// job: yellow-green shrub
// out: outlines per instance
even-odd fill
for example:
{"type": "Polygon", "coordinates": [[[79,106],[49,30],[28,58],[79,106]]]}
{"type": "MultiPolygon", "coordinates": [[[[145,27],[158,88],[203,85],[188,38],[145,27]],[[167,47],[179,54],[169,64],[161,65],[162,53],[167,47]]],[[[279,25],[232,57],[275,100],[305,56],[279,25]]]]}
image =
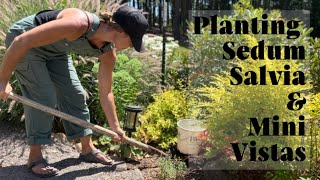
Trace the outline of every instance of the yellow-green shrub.
{"type": "MultiPolygon", "coordinates": [[[[299,122],[299,116],[303,115],[308,119],[308,114],[305,107],[299,111],[288,110],[287,105],[289,101],[288,95],[293,92],[302,92],[300,91],[312,88],[308,80],[306,85],[283,85],[283,73],[280,79],[279,85],[272,85],[267,72],[266,77],[266,85],[244,85],[243,83],[239,85],[231,85],[231,81],[236,82],[234,78],[230,75],[231,68],[236,66],[242,69],[241,75],[243,79],[246,79],[245,73],[249,71],[253,71],[257,73],[257,81],[260,82],[259,67],[266,66],[267,71],[276,71],[278,77],[277,71],[284,71],[284,65],[290,65],[291,82],[294,77],[292,73],[301,69],[302,65],[300,62],[291,60],[253,60],[250,58],[244,61],[237,61],[231,66],[229,66],[229,70],[213,77],[215,80],[210,84],[196,90],[200,99],[204,100],[199,102],[198,106],[203,108],[206,113],[206,123],[209,134],[209,141],[212,146],[208,150],[210,156],[214,156],[221,152],[228,153],[231,149],[230,143],[237,142],[250,143],[251,139],[257,142],[257,149],[264,146],[269,147],[275,143],[282,147],[290,147],[294,150],[303,143],[303,138],[300,136],[281,137],[277,136],[253,136],[248,137],[250,130],[250,123],[249,118],[257,118],[260,124],[263,118],[270,118],[271,123],[273,116],[277,115],[280,117],[279,122],[299,122]]],[[[247,35],[241,36],[247,43],[246,45],[250,47],[257,45],[257,41],[253,36],[247,35]]],[[[302,93],[302,97],[308,97],[306,93],[302,93]]],[[[245,154],[248,159],[248,148],[245,154]]],[[[272,125],[270,125],[270,131],[272,135],[272,125]]],[[[242,153],[243,146],[239,146],[242,153]]],[[[282,129],[279,130],[281,134],[282,129]]]]}
{"type": "MultiPolygon", "coordinates": [[[[286,34],[280,35],[273,35],[253,34],[243,35],[239,34],[221,35],[214,35],[210,34],[210,27],[204,29],[201,35],[194,34],[192,30],[188,33],[193,46],[190,59],[193,66],[191,77],[195,74],[196,75],[192,83],[198,88],[201,83],[205,85],[195,91],[198,95],[199,102],[198,107],[203,109],[202,115],[206,121],[206,125],[208,129],[210,146],[208,148],[208,155],[213,156],[220,155],[221,152],[225,154],[227,161],[233,161],[227,165],[239,165],[234,160],[234,154],[230,143],[249,143],[244,156],[248,160],[248,149],[251,140],[256,141],[257,152],[263,146],[267,147],[276,144],[282,147],[292,147],[293,150],[304,143],[307,148],[306,137],[296,136],[283,137],[277,136],[252,136],[248,137],[250,130],[250,118],[257,118],[260,124],[263,118],[270,118],[271,123],[274,115],[280,116],[279,123],[284,122],[299,122],[299,116],[304,115],[307,120],[309,115],[305,105],[301,111],[292,111],[287,109],[287,103],[289,102],[288,95],[293,92],[298,92],[311,88],[310,80],[307,77],[307,84],[303,86],[299,85],[283,85],[283,72],[281,76],[279,85],[272,85],[267,73],[266,85],[231,85],[230,80],[233,79],[230,74],[230,70],[236,66],[242,68],[242,78],[246,78],[245,73],[249,71],[253,71],[257,73],[257,77],[258,83],[260,78],[259,74],[261,66],[266,66],[267,71],[271,71],[275,71],[276,77],[279,78],[278,71],[286,71],[284,65],[290,65],[290,70],[291,82],[294,77],[292,73],[298,70],[303,71],[308,77],[309,67],[310,43],[307,37],[311,30],[306,28],[301,24],[297,29],[300,33],[299,38],[293,40],[286,38],[286,34]],[[223,59],[224,51],[222,45],[229,41],[236,43],[232,49],[236,50],[240,46],[248,46],[250,49],[258,44],[260,40],[264,40],[265,46],[284,46],[301,45],[305,46],[305,60],[269,60],[266,53],[263,60],[254,60],[250,58],[243,60],[236,59],[228,60],[223,59]]],[[[218,21],[222,19],[231,21],[234,26],[234,20],[247,20],[255,18],[259,18],[266,12],[262,9],[256,9],[251,6],[249,0],[240,0],[241,3],[234,4],[233,16],[218,17],[218,21]]],[[[279,11],[273,11],[268,14],[268,20],[285,20],[279,11]]],[[[282,163],[276,162],[271,168],[278,168],[282,163]]],[[[303,91],[302,96],[308,98],[308,91],[303,91]]],[[[239,147],[242,154],[243,147],[241,144],[239,147]]],[[[272,122],[269,128],[272,134],[272,122]]],[[[288,31],[287,26],[284,31],[288,31]]],[[[259,163],[259,165],[264,165],[264,163],[259,163]]],[[[267,52],[266,48],[263,52],[267,52]]]]}
{"type": "Polygon", "coordinates": [[[153,143],[157,144],[164,149],[168,149],[172,145],[176,143],[177,139],[177,121],[184,118],[189,118],[193,116],[192,114],[193,111],[190,110],[194,104],[194,101],[188,100],[187,95],[181,92],[174,90],[164,92],[159,96],[154,96],[155,102],[150,104],[146,109],[144,114],[141,117],[141,125],[138,129],[137,138],[147,143],[153,143]]]}

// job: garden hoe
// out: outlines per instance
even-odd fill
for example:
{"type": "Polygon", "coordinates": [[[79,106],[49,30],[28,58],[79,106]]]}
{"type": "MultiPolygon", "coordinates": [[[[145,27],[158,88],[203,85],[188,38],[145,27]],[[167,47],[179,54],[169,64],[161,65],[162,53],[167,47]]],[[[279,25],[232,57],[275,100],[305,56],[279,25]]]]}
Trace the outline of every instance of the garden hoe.
{"type": "MultiPolygon", "coordinates": [[[[92,129],[92,130],[110,137],[114,137],[117,133],[102,127],[98,125],[93,124],[75,117],[57,110],[38,103],[18,95],[11,92],[10,91],[9,98],[11,99],[29,106],[48,113],[78,125],[87,128],[92,129]]],[[[160,150],[151,146],[135,140],[131,138],[127,137],[124,137],[123,140],[124,143],[140,148],[145,151],[151,153],[155,153],[161,156],[169,157],[168,154],[167,154],[160,150]]]]}

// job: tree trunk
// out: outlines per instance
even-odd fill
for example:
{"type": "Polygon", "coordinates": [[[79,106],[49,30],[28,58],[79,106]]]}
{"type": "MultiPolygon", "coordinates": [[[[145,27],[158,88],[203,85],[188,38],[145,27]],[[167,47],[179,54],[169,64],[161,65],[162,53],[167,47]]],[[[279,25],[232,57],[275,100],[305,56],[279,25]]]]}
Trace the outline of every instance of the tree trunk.
{"type": "Polygon", "coordinates": [[[146,3],[146,10],[148,13],[148,23],[151,27],[152,23],[152,19],[151,16],[152,18],[151,14],[152,16],[151,11],[152,7],[151,6],[151,0],[147,0],[146,3]]]}
{"type": "Polygon", "coordinates": [[[315,0],[313,0],[311,3],[311,27],[314,27],[314,31],[310,34],[314,37],[320,37],[320,23],[316,23],[319,22],[320,12],[319,13],[320,6],[320,2],[315,0]]]}
{"type": "Polygon", "coordinates": [[[214,9],[217,10],[219,9],[219,0],[215,0],[214,5],[214,9]]]}
{"type": "Polygon", "coordinates": [[[214,0],[208,0],[208,9],[211,10],[213,9],[213,4],[214,0]]]}
{"type": "Polygon", "coordinates": [[[169,14],[170,12],[169,8],[171,3],[170,4],[170,0],[166,0],[167,2],[167,27],[169,27],[170,19],[168,18],[170,18],[169,14]]]}
{"type": "Polygon", "coordinates": [[[181,14],[181,19],[182,23],[183,35],[186,35],[188,26],[187,27],[188,15],[188,10],[191,10],[192,8],[192,1],[190,0],[183,0],[182,2],[181,9],[182,7],[181,14]]]}
{"type": "Polygon", "coordinates": [[[269,9],[269,7],[270,1],[268,0],[263,0],[263,5],[264,9],[269,9]]]}
{"type": "Polygon", "coordinates": [[[148,15],[148,22],[151,27],[152,25],[152,11],[151,0],[148,0],[147,3],[147,10],[149,14],[148,15]]]}
{"type": "Polygon", "coordinates": [[[171,15],[171,30],[173,33],[174,29],[174,1],[176,0],[171,0],[171,13],[170,11],[171,15]]]}
{"type": "Polygon", "coordinates": [[[163,17],[162,19],[163,13],[162,15],[163,9],[163,0],[158,0],[160,1],[159,4],[158,8],[159,12],[159,22],[158,20],[159,24],[160,33],[162,33],[163,17]]]}
{"type": "Polygon", "coordinates": [[[152,18],[153,20],[152,25],[155,26],[156,18],[155,14],[156,4],[156,0],[154,0],[152,4],[153,4],[153,6],[152,10],[153,8],[152,13],[152,18]]]}
{"type": "Polygon", "coordinates": [[[174,7],[173,5],[173,31],[174,39],[179,40],[181,35],[180,31],[181,15],[180,17],[181,13],[181,1],[185,1],[183,0],[174,0],[173,3],[174,7]]]}
{"type": "Polygon", "coordinates": [[[187,6],[186,5],[188,0],[182,0],[181,3],[181,13],[180,11],[181,19],[182,32],[182,36],[181,36],[182,38],[184,34],[184,30],[186,27],[185,22],[185,18],[186,10],[187,6]]]}

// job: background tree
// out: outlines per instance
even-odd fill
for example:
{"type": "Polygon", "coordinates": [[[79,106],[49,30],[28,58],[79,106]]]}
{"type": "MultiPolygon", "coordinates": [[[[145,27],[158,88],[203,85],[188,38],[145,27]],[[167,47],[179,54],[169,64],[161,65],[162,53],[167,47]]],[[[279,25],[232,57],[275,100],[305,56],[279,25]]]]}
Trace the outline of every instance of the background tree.
{"type": "MultiPolygon", "coordinates": [[[[239,2],[239,0],[126,0],[122,1],[124,2],[128,2],[130,5],[140,9],[143,9],[146,13],[150,27],[151,32],[161,33],[162,27],[162,21],[163,7],[164,1],[168,2],[167,3],[167,32],[173,36],[177,40],[181,41],[185,40],[186,36],[187,25],[186,21],[188,20],[188,10],[231,10],[234,3],[239,2]]],[[[311,11],[311,26],[315,27],[312,36],[318,36],[319,32],[318,28],[320,20],[319,11],[320,6],[320,2],[316,0],[251,0],[252,6],[257,8],[260,7],[265,9],[296,10],[301,10],[303,9],[311,11]]]]}

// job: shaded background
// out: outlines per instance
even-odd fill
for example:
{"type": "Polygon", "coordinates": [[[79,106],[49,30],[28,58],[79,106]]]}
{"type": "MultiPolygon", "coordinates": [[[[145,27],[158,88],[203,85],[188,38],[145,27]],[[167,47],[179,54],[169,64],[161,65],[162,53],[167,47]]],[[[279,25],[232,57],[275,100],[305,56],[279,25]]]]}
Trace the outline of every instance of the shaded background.
{"type": "MultiPolygon", "coordinates": [[[[162,29],[162,23],[163,9],[167,10],[166,17],[168,21],[167,32],[172,35],[175,39],[180,41],[180,43],[184,41],[186,37],[186,33],[187,25],[186,21],[188,18],[188,10],[231,10],[234,3],[239,2],[239,0],[131,0],[125,1],[123,2],[128,2],[130,6],[133,6],[137,8],[142,9],[147,13],[148,19],[151,26],[151,31],[161,33],[162,29]],[[162,7],[166,5],[166,8],[162,7]]],[[[314,28],[314,32],[310,35],[313,37],[319,37],[320,12],[319,11],[320,5],[320,1],[314,0],[251,0],[251,4],[255,7],[260,7],[265,9],[296,10],[311,10],[311,22],[310,26],[314,28]]]]}

